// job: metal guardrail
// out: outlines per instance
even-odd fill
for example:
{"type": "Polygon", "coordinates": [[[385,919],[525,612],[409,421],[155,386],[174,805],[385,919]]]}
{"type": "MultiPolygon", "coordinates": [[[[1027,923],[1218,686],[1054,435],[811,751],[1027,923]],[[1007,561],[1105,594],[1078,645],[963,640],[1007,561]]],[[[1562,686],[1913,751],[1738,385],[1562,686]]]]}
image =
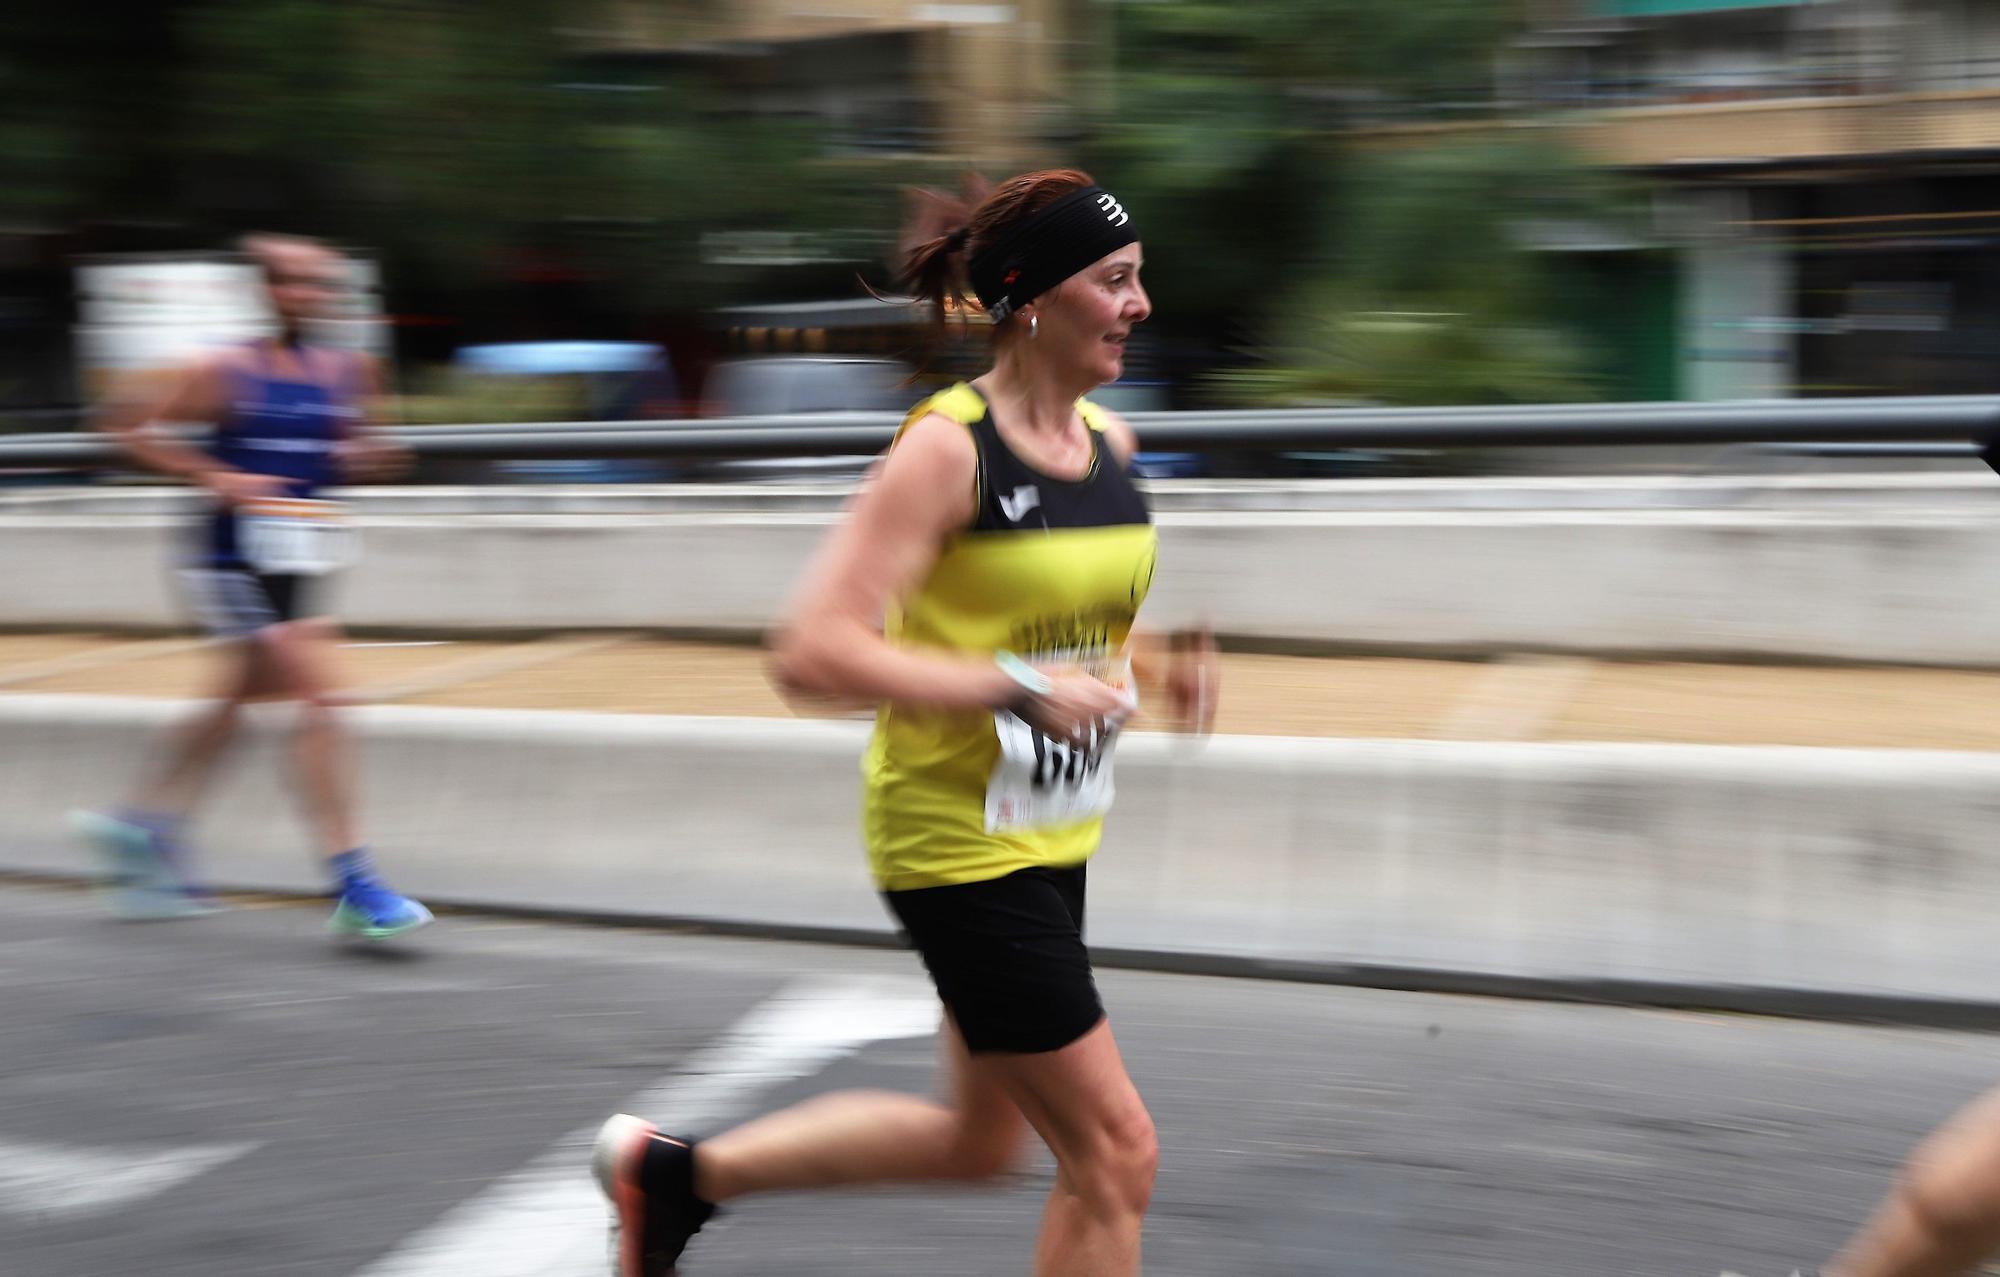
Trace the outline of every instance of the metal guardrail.
{"type": "MultiPolygon", "coordinates": [[[[1981,444],[2000,439],[2000,396],[1931,397],[1386,409],[1356,408],[1130,414],[1146,449],[1270,451],[1351,448],[1480,448],[1694,444],[1981,444]]],[[[817,416],[626,422],[479,424],[397,428],[390,433],[423,457],[474,459],[580,459],[626,457],[786,457],[873,454],[887,447],[899,419],[895,414],[858,413],[817,416]]],[[[0,436],[0,467],[98,467],[118,462],[114,441],[99,434],[64,433],[0,436]]]]}
{"type": "Polygon", "coordinates": [[[1982,456],[1983,445],[1973,442],[1958,443],[1884,442],[1880,443],[1782,443],[1753,445],[1756,451],[1771,455],[1802,456],[1824,458],[1881,458],[1885,457],[1939,459],[1974,458],[1982,456]]]}

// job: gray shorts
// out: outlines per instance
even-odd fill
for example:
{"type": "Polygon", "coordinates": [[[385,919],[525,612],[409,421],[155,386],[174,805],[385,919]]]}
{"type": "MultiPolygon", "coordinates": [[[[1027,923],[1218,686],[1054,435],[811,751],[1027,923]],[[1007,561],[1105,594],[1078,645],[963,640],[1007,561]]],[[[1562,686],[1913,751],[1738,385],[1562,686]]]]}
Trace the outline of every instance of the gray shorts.
{"type": "Polygon", "coordinates": [[[227,639],[244,639],[272,626],[312,615],[307,609],[309,590],[305,577],[289,574],[260,574],[247,567],[185,567],[180,575],[191,605],[204,628],[214,636],[227,639]]]}

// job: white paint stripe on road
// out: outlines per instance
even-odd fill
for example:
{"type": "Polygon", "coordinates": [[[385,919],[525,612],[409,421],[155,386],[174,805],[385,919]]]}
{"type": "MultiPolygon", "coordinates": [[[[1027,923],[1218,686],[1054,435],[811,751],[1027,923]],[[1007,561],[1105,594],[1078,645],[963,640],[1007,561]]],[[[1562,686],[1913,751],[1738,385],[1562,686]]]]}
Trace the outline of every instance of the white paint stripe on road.
{"type": "MultiPolygon", "coordinates": [[[[754,1096],[783,1082],[809,1076],[870,1042],[931,1035],[939,1028],[940,1008],[928,985],[916,978],[832,978],[801,981],[776,994],[680,1063],[675,1073],[632,1098],[624,1108],[675,1130],[700,1129],[737,1115],[754,1096]]],[[[597,1130],[596,1124],[570,1133],[521,1169],[451,1211],[355,1277],[590,1277],[606,1272],[607,1208],[588,1172],[588,1152],[597,1130]]]]}
{"type": "Polygon", "coordinates": [[[43,1142],[0,1139],[0,1211],[45,1220],[84,1216],[157,1195],[262,1147],[256,1142],[189,1146],[153,1152],[140,1148],[97,1149],[43,1142]]]}

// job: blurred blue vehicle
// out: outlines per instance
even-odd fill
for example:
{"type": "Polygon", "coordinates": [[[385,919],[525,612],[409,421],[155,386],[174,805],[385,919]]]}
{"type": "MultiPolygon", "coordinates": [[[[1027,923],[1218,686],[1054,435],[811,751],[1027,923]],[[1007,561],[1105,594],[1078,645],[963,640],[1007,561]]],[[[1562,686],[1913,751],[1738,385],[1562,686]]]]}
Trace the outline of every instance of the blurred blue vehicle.
{"type": "MultiPolygon", "coordinates": [[[[680,412],[680,394],[672,367],[664,348],[646,342],[569,340],[496,343],[461,347],[453,356],[454,369],[474,376],[561,379],[574,383],[577,400],[575,411],[588,421],[648,420],[680,412]]],[[[497,475],[534,482],[648,482],[676,477],[673,465],[652,458],[511,460],[494,464],[497,475]]]]}
{"type": "Polygon", "coordinates": [[[539,341],[473,345],[460,348],[454,355],[454,365],[471,371],[507,375],[572,375],[603,376],[662,372],[671,381],[671,369],[661,348],[649,343],[626,341],[539,341]]]}

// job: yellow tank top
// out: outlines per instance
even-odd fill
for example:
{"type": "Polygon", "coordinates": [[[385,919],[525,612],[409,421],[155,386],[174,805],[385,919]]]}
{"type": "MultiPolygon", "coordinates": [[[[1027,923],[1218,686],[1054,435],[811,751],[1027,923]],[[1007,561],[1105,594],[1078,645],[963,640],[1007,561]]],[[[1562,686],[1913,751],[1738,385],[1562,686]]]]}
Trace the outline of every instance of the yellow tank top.
{"type": "MultiPolygon", "coordinates": [[[[1032,468],[1005,445],[979,392],[963,382],[921,403],[906,416],[903,429],[932,412],[966,425],[978,455],[977,512],[972,524],[948,543],[923,583],[888,612],[885,633],[892,644],[986,655],[1006,649],[1032,662],[1116,662],[1152,580],[1157,539],[1143,498],[1104,441],[1101,410],[1081,399],[1077,407],[1091,430],[1093,453],[1088,473],[1076,482],[1053,478],[1032,468]]],[[[864,762],[864,833],[874,877],[884,891],[989,880],[1031,866],[1069,866],[1085,861],[1097,848],[1110,791],[1112,736],[1095,749],[1076,751],[1042,737],[1006,712],[882,706],[864,762]]]]}

